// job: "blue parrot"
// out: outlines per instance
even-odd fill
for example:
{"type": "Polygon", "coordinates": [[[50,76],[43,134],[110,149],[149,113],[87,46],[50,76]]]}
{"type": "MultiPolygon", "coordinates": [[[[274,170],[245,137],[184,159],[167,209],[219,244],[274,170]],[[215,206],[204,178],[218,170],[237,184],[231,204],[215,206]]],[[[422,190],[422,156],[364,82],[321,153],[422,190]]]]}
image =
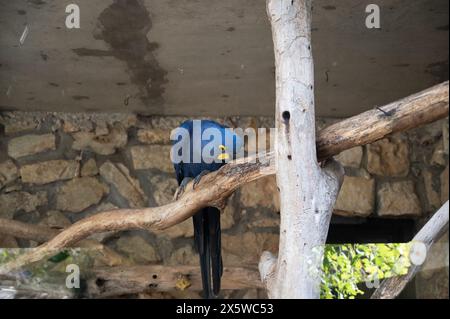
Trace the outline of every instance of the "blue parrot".
{"type": "MultiPolygon", "coordinates": [[[[172,158],[179,186],[179,193],[183,191],[187,184],[194,178],[193,188],[197,185],[202,177],[208,173],[220,169],[227,161],[234,159],[243,146],[243,140],[229,128],[210,120],[190,120],[183,123],[172,132],[171,138],[173,142],[172,151],[172,158]]],[[[194,236],[195,245],[199,254],[204,298],[216,298],[220,290],[223,269],[221,253],[221,243],[220,210],[214,207],[205,207],[193,216],[194,236]]]]}

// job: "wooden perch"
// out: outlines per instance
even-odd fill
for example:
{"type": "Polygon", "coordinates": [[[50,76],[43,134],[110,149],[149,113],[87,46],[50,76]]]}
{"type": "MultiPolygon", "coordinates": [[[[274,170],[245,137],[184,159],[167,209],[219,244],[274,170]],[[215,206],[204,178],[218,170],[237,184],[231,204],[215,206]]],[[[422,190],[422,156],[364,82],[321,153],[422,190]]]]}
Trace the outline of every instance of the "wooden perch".
{"type": "MultiPolygon", "coordinates": [[[[222,206],[227,197],[233,193],[240,186],[268,175],[275,174],[274,153],[267,153],[259,156],[256,162],[253,157],[248,160],[240,159],[225,166],[220,170],[204,177],[194,191],[191,185],[187,186],[186,191],[179,200],[164,206],[151,208],[135,209],[124,209],[96,214],[74,224],[59,234],[48,243],[44,244],[13,262],[0,266],[0,273],[7,273],[22,266],[49,256],[58,250],[72,245],[94,233],[134,229],[163,230],[183,221],[191,216],[202,207],[215,205],[222,206]]],[[[321,161],[342,151],[357,146],[374,142],[390,134],[426,124],[447,117],[449,108],[448,99],[448,81],[422,92],[390,104],[389,108],[381,106],[396,116],[385,116],[381,111],[373,110],[366,112],[344,121],[350,121],[352,125],[342,125],[338,123],[321,131],[317,138],[318,159],[321,161]],[[372,124],[381,121],[384,125],[377,125],[377,131],[372,124]],[[359,138],[350,138],[355,132],[359,132],[359,138]],[[339,130],[339,135],[332,134],[334,129],[339,130]],[[369,134],[363,134],[364,130],[368,130],[369,134]],[[414,116],[418,112],[421,116],[414,116]]]]}
{"type": "MultiPolygon", "coordinates": [[[[449,202],[447,201],[432,217],[412,240],[413,243],[420,243],[424,244],[426,248],[424,252],[419,250],[413,253],[422,254],[428,254],[433,243],[437,241],[448,228],[449,222],[449,202]]],[[[385,279],[372,295],[370,299],[394,299],[402,292],[405,287],[415,276],[421,268],[423,264],[421,265],[416,265],[412,264],[405,276],[397,276],[385,279]]]]}
{"type": "MultiPolygon", "coordinates": [[[[93,270],[93,275],[87,280],[87,297],[96,298],[101,298],[146,292],[182,290],[201,291],[202,289],[201,276],[197,266],[171,266],[154,265],[150,266],[112,267],[98,268],[93,270]]],[[[236,267],[225,267],[222,280],[222,289],[226,290],[259,288],[263,288],[263,285],[259,278],[259,274],[256,268],[236,267]]]]}
{"type": "Polygon", "coordinates": [[[227,165],[220,170],[207,175],[203,178],[201,183],[193,191],[191,182],[182,196],[176,201],[160,207],[137,209],[121,209],[94,215],[79,221],[66,229],[48,242],[8,263],[0,266],[0,274],[5,274],[24,265],[52,255],[62,248],[70,246],[95,233],[111,231],[117,231],[133,229],[162,230],[184,221],[200,209],[208,205],[222,207],[225,201],[239,186],[257,179],[263,176],[273,174],[274,166],[272,162],[273,158],[272,154],[266,154],[263,158],[248,164],[247,159],[241,159],[227,165]]]}
{"type": "MultiPolygon", "coordinates": [[[[50,278],[28,281],[24,281],[19,278],[0,277],[0,297],[18,298],[55,298],[59,299],[76,298],[109,298],[142,293],[183,291],[198,292],[202,291],[201,276],[197,266],[137,265],[123,265],[110,267],[96,267],[82,272],[83,281],[86,283],[81,294],[71,289],[66,288],[65,284],[68,273],[61,271],[53,271],[50,278]]],[[[252,289],[264,288],[259,276],[259,272],[256,267],[225,267],[222,279],[222,290],[229,290],[252,289]]]]}
{"type": "Polygon", "coordinates": [[[449,82],[447,81],[423,91],[384,106],[374,108],[374,109],[344,120],[330,126],[324,129],[320,132],[317,140],[318,158],[321,159],[330,157],[338,154],[357,145],[364,145],[369,144],[381,139],[390,134],[409,130],[449,116],[449,82]]]}

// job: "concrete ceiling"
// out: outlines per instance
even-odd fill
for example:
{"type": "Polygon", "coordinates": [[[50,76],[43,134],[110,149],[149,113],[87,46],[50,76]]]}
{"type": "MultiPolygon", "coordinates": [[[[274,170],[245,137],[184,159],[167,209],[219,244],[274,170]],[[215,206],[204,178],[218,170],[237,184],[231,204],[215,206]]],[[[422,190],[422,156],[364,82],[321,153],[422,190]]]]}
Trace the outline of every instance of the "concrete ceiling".
{"type": "MultiPolygon", "coordinates": [[[[0,0],[0,109],[63,111],[75,112],[84,111],[138,112],[143,114],[192,115],[272,115],[274,107],[274,77],[273,54],[270,27],[266,18],[265,0],[75,0],[71,1],[49,0],[0,0]],[[65,6],[70,3],[78,4],[81,11],[81,28],[68,30],[65,26],[65,6]],[[29,32],[23,44],[18,43],[26,26],[29,32]]],[[[342,117],[352,115],[407,95],[448,79],[448,0],[376,0],[381,9],[382,30],[370,30],[365,27],[365,7],[374,1],[350,0],[314,0],[313,47],[316,66],[316,91],[317,113],[322,116],[342,117]]]]}

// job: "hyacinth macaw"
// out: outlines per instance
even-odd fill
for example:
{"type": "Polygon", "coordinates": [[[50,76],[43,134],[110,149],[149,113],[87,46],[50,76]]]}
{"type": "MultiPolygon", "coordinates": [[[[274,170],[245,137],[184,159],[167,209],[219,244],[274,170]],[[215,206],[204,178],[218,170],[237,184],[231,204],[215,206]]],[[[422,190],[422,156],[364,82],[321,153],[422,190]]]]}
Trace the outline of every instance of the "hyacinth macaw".
{"type": "MultiPolygon", "coordinates": [[[[190,120],[183,123],[172,132],[172,159],[181,193],[192,178],[194,182],[193,187],[197,186],[202,177],[208,173],[220,169],[227,161],[234,159],[243,146],[243,140],[229,128],[210,120],[190,120]],[[174,154],[179,157],[175,161],[174,154]]],[[[205,207],[193,216],[194,236],[195,245],[199,255],[204,298],[216,298],[219,294],[223,269],[221,253],[221,243],[220,210],[214,207],[205,207]]]]}

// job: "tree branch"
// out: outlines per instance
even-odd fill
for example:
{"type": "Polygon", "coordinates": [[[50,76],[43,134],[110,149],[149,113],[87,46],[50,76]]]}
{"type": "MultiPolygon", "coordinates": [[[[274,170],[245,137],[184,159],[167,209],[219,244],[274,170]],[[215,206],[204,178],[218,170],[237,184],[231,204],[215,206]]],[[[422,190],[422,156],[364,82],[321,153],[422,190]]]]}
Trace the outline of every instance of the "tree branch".
{"type": "Polygon", "coordinates": [[[192,216],[195,212],[204,207],[209,206],[223,207],[225,201],[239,186],[257,179],[274,173],[273,154],[265,154],[256,160],[249,162],[245,159],[235,161],[225,166],[220,170],[207,175],[195,189],[192,188],[192,182],[186,187],[186,191],[182,194],[181,198],[176,201],[160,207],[137,209],[121,209],[94,215],[79,221],[66,229],[48,242],[8,263],[0,266],[0,274],[5,274],[22,266],[52,255],[62,248],[70,246],[95,233],[111,231],[119,231],[132,229],[163,230],[181,222],[192,216]]]}
{"type": "MultiPolygon", "coordinates": [[[[449,222],[449,202],[447,201],[433,216],[423,227],[412,240],[413,243],[421,243],[425,245],[427,251],[418,251],[415,253],[428,254],[432,245],[433,245],[448,228],[449,222]]],[[[370,299],[394,299],[402,292],[405,287],[414,277],[421,268],[423,264],[421,265],[411,265],[406,275],[402,276],[397,276],[385,279],[372,295],[370,299]]]]}
{"type": "MultiPolygon", "coordinates": [[[[201,276],[198,270],[198,266],[186,266],[149,265],[131,266],[122,265],[110,267],[97,267],[83,271],[83,279],[86,283],[81,295],[66,287],[65,283],[68,274],[63,271],[53,271],[51,277],[28,281],[20,278],[0,278],[0,299],[5,298],[53,298],[61,299],[72,298],[108,298],[141,293],[168,292],[181,291],[202,292],[202,285],[201,276]]],[[[223,271],[222,284],[222,290],[235,290],[264,288],[259,276],[258,270],[254,267],[225,267],[223,271]]]]}
{"type": "MultiPolygon", "coordinates": [[[[102,298],[130,294],[146,292],[155,292],[180,290],[201,291],[202,289],[201,277],[197,266],[171,266],[153,265],[151,266],[113,267],[98,268],[94,269],[92,275],[87,282],[87,291],[88,297],[97,298],[102,298]]],[[[222,290],[241,289],[263,288],[258,272],[255,268],[235,267],[225,267],[223,272],[222,285],[222,290]]]]}
{"type": "Polygon", "coordinates": [[[419,126],[428,124],[449,116],[449,82],[447,81],[430,88],[397,101],[384,106],[374,108],[374,109],[344,120],[328,127],[322,130],[319,135],[317,142],[318,158],[328,158],[354,146],[370,144],[390,134],[409,130],[419,126]]]}
{"type": "Polygon", "coordinates": [[[0,218],[0,233],[8,235],[19,238],[36,241],[40,243],[48,241],[55,237],[60,231],[46,226],[24,223],[19,221],[7,219],[0,218]]]}
{"type": "MultiPolygon", "coordinates": [[[[49,256],[58,250],[76,243],[92,234],[114,230],[144,229],[151,230],[160,230],[168,228],[190,217],[201,208],[214,205],[222,206],[227,197],[242,185],[263,177],[275,174],[274,153],[266,153],[256,158],[240,159],[225,166],[220,170],[207,175],[202,180],[194,192],[189,184],[185,192],[178,201],[160,207],[137,209],[125,209],[101,213],[84,219],[72,225],[50,241],[18,259],[10,263],[0,266],[0,273],[7,273],[22,266],[49,256]]],[[[342,151],[357,146],[374,142],[392,133],[399,132],[426,124],[447,117],[449,112],[448,95],[448,82],[446,82],[381,108],[387,110],[396,115],[380,119],[380,111],[368,111],[342,122],[351,124],[346,125],[338,123],[323,130],[318,134],[317,140],[318,160],[321,161],[342,151]],[[381,119],[382,125],[372,125],[381,119]],[[352,134],[360,137],[352,139],[352,134]],[[368,130],[369,134],[364,134],[364,130],[368,130]],[[414,116],[417,112],[421,116],[414,116]],[[333,130],[339,131],[336,135],[333,130]]],[[[0,230],[7,232],[8,226],[0,226],[0,230]]],[[[33,238],[38,239],[40,235],[33,238]]]]}

